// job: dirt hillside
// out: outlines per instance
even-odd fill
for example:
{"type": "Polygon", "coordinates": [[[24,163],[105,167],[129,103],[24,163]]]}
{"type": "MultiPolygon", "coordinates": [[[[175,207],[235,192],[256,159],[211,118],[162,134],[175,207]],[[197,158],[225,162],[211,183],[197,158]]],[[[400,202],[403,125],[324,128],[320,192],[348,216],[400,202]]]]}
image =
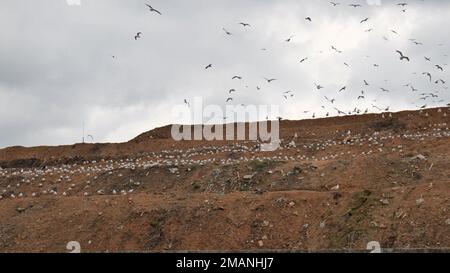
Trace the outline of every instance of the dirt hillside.
{"type": "Polygon", "coordinates": [[[110,144],[79,144],[55,147],[13,147],[0,150],[0,252],[67,252],[66,245],[69,241],[79,241],[82,251],[97,252],[207,250],[240,250],[329,251],[364,250],[369,241],[379,241],[383,248],[406,249],[450,249],[450,107],[425,110],[329,118],[323,120],[281,121],[281,148],[273,152],[261,152],[258,141],[175,141],[170,138],[170,125],[147,132],[126,143],[110,144]]]}

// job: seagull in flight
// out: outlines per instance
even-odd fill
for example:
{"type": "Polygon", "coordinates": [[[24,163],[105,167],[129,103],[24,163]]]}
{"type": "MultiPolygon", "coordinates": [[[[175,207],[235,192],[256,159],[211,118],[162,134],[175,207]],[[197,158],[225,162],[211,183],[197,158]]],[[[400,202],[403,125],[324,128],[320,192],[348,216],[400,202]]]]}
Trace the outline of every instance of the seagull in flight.
{"type": "Polygon", "coordinates": [[[242,22],[238,23],[244,27],[250,27],[251,25],[247,23],[242,22]]]}
{"type": "Polygon", "coordinates": [[[206,70],[210,68],[212,68],[212,66],[214,65],[210,64],[206,66],[205,69],[206,70]]]}
{"type": "Polygon", "coordinates": [[[162,15],[161,12],[155,9],[150,5],[148,4],[144,4],[149,8],[150,12],[154,12],[160,14],[158,15],[162,15]]]}
{"type": "Polygon", "coordinates": [[[397,50],[396,51],[399,55],[400,53],[400,60],[407,60],[409,62],[410,61],[409,57],[405,56],[401,51],[397,50]]]}
{"type": "Polygon", "coordinates": [[[342,53],[342,51],[338,50],[336,47],[332,46],[331,45],[331,49],[337,52],[338,53],[342,53]]]}
{"type": "Polygon", "coordinates": [[[264,77],[265,80],[269,83],[270,83],[277,80],[278,79],[269,79],[264,77]]]}
{"type": "Polygon", "coordinates": [[[141,37],[142,32],[138,32],[134,37],[135,40],[142,38],[141,37]]]}
{"type": "Polygon", "coordinates": [[[224,32],[228,35],[232,35],[233,34],[224,28],[222,28],[224,32]]]}
{"type": "Polygon", "coordinates": [[[430,73],[428,72],[424,72],[421,74],[428,76],[430,80],[430,83],[432,81],[432,77],[430,73]]]}

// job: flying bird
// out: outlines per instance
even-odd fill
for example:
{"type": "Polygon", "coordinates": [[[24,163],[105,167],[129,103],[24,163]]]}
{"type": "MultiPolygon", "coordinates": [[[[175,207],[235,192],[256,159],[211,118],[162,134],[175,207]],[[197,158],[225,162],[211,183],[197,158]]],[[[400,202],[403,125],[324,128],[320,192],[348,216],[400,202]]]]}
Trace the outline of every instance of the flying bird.
{"type": "Polygon", "coordinates": [[[396,51],[400,56],[400,60],[407,60],[409,62],[410,61],[409,57],[405,56],[404,55],[401,51],[397,50],[396,51]]]}
{"type": "Polygon", "coordinates": [[[338,50],[336,47],[332,46],[331,45],[331,49],[337,52],[338,53],[342,53],[342,51],[338,50]]]}
{"type": "Polygon", "coordinates": [[[134,37],[135,40],[142,38],[141,37],[142,32],[138,32],[134,37]]]}
{"type": "Polygon", "coordinates": [[[222,28],[224,32],[228,35],[232,35],[233,34],[224,28],[222,28]]]}
{"type": "Polygon", "coordinates": [[[319,84],[320,85],[316,84],[315,85],[317,90],[323,89],[324,87],[319,84]]]}
{"type": "Polygon", "coordinates": [[[277,80],[278,79],[273,79],[263,78],[269,83],[270,83],[277,80]]]}
{"type": "Polygon", "coordinates": [[[250,27],[251,25],[247,23],[242,22],[238,23],[244,27],[250,27]]]}
{"type": "Polygon", "coordinates": [[[432,81],[432,77],[430,73],[428,72],[424,72],[421,74],[428,76],[430,81],[431,83],[432,81]]]}
{"type": "Polygon", "coordinates": [[[150,12],[154,12],[160,14],[158,15],[162,15],[161,12],[155,9],[150,5],[148,4],[144,4],[149,8],[150,12]]]}
{"type": "Polygon", "coordinates": [[[210,64],[206,66],[205,69],[206,70],[210,68],[212,68],[212,66],[214,65],[210,64]]]}

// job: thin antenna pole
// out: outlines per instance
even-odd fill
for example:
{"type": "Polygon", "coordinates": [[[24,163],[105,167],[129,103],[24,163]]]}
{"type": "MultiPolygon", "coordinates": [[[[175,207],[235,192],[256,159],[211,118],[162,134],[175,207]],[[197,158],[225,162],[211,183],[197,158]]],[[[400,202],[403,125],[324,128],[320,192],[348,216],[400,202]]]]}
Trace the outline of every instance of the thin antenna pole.
{"type": "Polygon", "coordinates": [[[84,123],[84,119],[82,122],[82,128],[83,132],[82,141],[83,145],[85,142],[85,132],[84,123]]]}

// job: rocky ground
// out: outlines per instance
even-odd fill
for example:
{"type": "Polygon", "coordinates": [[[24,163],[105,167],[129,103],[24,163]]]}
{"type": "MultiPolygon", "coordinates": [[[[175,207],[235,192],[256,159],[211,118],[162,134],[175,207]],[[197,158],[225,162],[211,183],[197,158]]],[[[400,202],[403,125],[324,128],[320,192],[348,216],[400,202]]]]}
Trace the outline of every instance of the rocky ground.
{"type": "Polygon", "coordinates": [[[0,252],[65,252],[68,241],[80,241],[82,251],[109,252],[137,251],[220,250],[258,251],[267,250],[298,251],[333,251],[364,250],[369,241],[379,241],[383,248],[397,249],[450,250],[450,107],[419,111],[340,117],[316,120],[286,121],[281,122],[282,149],[272,152],[260,152],[260,143],[253,141],[173,141],[170,137],[170,127],[159,128],[141,135],[127,143],[111,144],[80,144],[56,147],[13,147],[0,150],[0,252]]]}

